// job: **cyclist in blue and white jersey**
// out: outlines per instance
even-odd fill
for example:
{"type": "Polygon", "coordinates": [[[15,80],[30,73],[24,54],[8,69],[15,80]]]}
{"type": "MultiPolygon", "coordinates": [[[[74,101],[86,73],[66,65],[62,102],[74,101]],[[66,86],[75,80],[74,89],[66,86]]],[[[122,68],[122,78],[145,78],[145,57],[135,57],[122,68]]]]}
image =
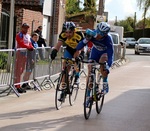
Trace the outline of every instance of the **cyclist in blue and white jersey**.
{"type": "MultiPolygon", "coordinates": [[[[107,66],[105,70],[104,67],[105,66],[101,65],[100,70],[102,74],[103,80],[103,85],[105,88],[104,92],[107,93],[108,93],[109,90],[108,81],[109,67],[111,67],[113,60],[113,56],[114,52],[113,47],[113,41],[111,35],[109,34],[110,28],[109,24],[106,23],[106,22],[102,22],[98,24],[96,29],[94,30],[87,29],[85,39],[79,42],[78,46],[76,48],[77,51],[75,55],[77,55],[80,50],[90,41],[93,43],[93,48],[92,46],[91,52],[89,57],[89,61],[95,60],[96,62],[101,63],[107,62],[107,66]]],[[[88,74],[90,74],[91,70],[91,66],[89,63],[88,68],[88,74]]]]}

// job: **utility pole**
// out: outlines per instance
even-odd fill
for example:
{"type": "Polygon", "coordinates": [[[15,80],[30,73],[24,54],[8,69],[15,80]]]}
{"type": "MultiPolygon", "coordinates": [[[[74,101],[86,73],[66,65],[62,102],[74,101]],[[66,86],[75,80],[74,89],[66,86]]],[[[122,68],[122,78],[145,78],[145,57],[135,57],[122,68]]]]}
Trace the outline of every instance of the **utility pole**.
{"type": "Polygon", "coordinates": [[[144,9],[144,13],[143,26],[143,38],[145,35],[145,21],[146,17],[145,19],[146,15],[147,8],[144,9]]]}
{"type": "Polygon", "coordinates": [[[117,27],[118,23],[117,16],[115,16],[115,23],[114,23],[117,27]]]}
{"type": "Polygon", "coordinates": [[[10,14],[9,27],[9,33],[8,46],[9,49],[12,49],[13,39],[13,35],[14,21],[14,9],[15,1],[13,0],[11,0],[10,7],[10,14]]]}
{"type": "MultiPolygon", "coordinates": [[[[14,0],[11,0],[10,7],[10,15],[9,26],[9,30],[8,45],[8,49],[12,49],[13,41],[13,36],[14,30],[13,32],[14,24],[14,6],[15,4],[14,0]]],[[[10,69],[11,61],[12,57],[12,53],[11,50],[8,54],[7,67],[7,71],[11,70],[10,69]]]]}
{"type": "Polygon", "coordinates": [[[99,13],[97,14],[102,16],[104,12],[104,4],[105,0],[99,0],[98,12],[99,13]]]}
{"type": "Polygon", "coordinates": [[[135,11],[134,18],[134,24],[133,22],[134,26],[133,24],[133,30],[135,30],[136,26],[135,28],[136,24],[136,13],[135,11]]]}
{"type": "Polygon", "coordinates": [[[133,23],[134,21],[133,26],[133,37],[135,37],[134,33],[135,35],[136,23],[136,12],[135,12],[134,16],[134,20],[133,23]]]}

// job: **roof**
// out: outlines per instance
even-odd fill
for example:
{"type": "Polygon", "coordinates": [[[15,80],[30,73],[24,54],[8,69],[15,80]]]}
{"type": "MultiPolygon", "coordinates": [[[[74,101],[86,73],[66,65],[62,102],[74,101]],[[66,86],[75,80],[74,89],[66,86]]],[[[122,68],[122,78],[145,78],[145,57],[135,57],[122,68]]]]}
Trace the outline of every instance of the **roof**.
{"type": "MultiPolygon", "coordinates": [[[[37,6],[42,5],[43,1],[44,0],[15,0],[15,4],[20,5],[30,5],[37,6]]],[[[11,0],[3,0],[3,3],[7,4],[8,3],[9,4],[11,0]]]]}

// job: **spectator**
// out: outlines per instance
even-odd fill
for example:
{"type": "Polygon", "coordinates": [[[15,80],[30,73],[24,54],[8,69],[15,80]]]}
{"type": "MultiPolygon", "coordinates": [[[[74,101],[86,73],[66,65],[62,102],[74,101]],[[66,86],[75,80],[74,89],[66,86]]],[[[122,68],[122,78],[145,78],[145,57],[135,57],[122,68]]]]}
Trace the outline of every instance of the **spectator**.
{"type": "MultiPolygon", "coordinates": [[[[27,60],[26,67],[26,71],[23,78],[24,81],[28,81],[32,72],[33,68],[34,68],[35,58],[37,58],[38,53],[37,50],[32,50],[34,51],[27,51],[27,60]]],[[[32,47],[33,46],[35,48],[39,47],[38,46],[37,42],[39,38],[39,35],[37,33],[33,33],[31,36],[32,47]]],[[[22,88],[27,89],[25,90],[30,90],[31,88],[29,84],[28,83],[24,83],[22,86],[22,88]]]]}
{"type": "MultiPolygon", "coordinates": [[[[21,87],[20,84],[21,76],[25,68],[27,58],[27,54],[25,50],[17,50],[16,57],[15,69],[14,73],[15,77],[14,83],[18,85],[15,85],[16,88],[19,93],[24,93],[27,91],[21,87]]],[[[29,50],[30,51],[34,50],[33,49],[32,43],[31,43],[30,39],[30,35],[28,34],[29,26],[29,25],[25,23],[23,24],[22,25],[21,30],[16,36],[16,47],[17,49],[21,48],[25,48],[29,50]]]]}
{"type": "Polygon", "coordinates": [[[36,29],[38,30],[33,31],[39,35],[39,40],[37,41],[38,45],[38,47],[41,47],[41,49],[39,49],[39,55],[42,61],[43,59],[44,61],[44,56],[42,46],[42,44],[45,48],[46,46],[46,44],[44,39],[42,35],[42,26],[40,26],[36,29]]]}

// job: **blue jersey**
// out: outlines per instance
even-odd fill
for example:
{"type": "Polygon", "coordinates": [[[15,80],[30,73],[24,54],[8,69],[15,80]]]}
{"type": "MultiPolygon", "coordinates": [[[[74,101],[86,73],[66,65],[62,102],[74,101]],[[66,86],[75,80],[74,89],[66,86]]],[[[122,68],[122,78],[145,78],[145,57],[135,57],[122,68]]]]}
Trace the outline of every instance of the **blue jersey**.
{"type": "MultiPolygon", "coordinates": [[[[109,66],[110,67],[113,61],[113,51],[114,53],[113,48],[113,42],[112,38],[110,34],[109,34],[103,38],[99,40],[93,37],[92,37],[90,41],[94,44],[93,45],[91,52],[94,53],[91,55],[100,55],[95,57],[99,57],[100,58],[103,53],[107,53],[108,57],[108,61],[107,62],[109,66]]],[[[76,50],[81,50],[86,44],[82,41],[84,40],[80,41],[77,47],[76,46],[76,50]]],[[[98,61],[97,59],[96,61],[98,61]]]]}

